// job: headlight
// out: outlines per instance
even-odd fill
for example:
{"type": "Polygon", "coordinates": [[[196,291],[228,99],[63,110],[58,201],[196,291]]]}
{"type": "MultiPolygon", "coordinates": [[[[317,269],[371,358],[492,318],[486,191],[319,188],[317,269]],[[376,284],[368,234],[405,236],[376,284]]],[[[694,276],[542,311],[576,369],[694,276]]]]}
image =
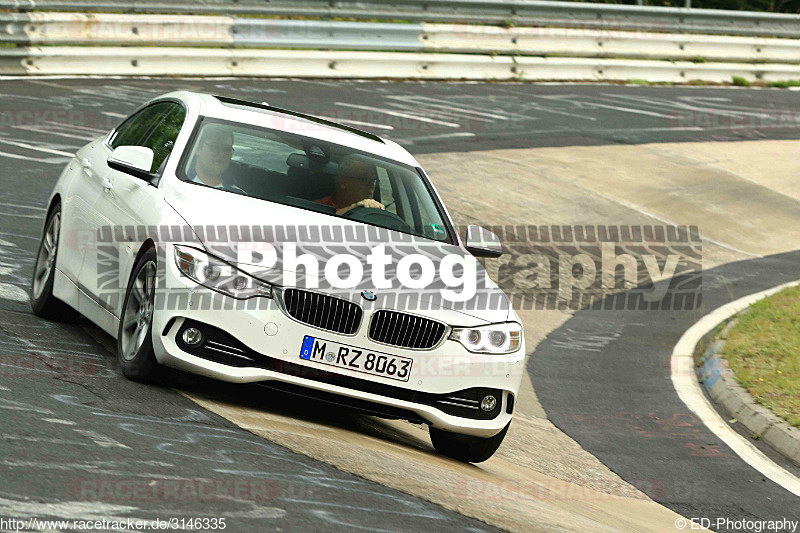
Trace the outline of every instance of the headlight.
{"type": "Polygon", "coordinates": [[[460,342],[468,351],[475,353],[498,354],[507,354],[520,349],[522,337],[522,326],[517,323],[503,323],[471,328],[454,328],[448,338],[460,342]]]}
{"type": "Polygon", "coordinates": [[[255,297],[261,297],[272,298],[272,285],[257,279],[225,262],[197,249],[185,246],[175,245],[175,261],[181,273],[201,285],[237,299],[247,299],[255,297]]]}

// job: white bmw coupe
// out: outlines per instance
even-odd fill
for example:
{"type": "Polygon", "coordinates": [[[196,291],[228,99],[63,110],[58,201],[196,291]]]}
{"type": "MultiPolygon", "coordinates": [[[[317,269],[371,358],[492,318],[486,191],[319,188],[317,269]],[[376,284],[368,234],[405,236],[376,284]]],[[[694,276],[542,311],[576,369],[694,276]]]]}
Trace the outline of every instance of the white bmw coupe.
{"type": "Polygon", "coordinates": [[[175,91],[148,102],[108,134],[81,148],[63,171],[51,195],[32,282],[31,303],[37,316],[55,319],[79,312],[116,339],[120,368],[128,378],[145,381],[167,366],[231,382],[255,382],[383,417],[428,424],[433,445],[441,453],[469,463],[485,461],[498,449],[509,427],[522,376],[525,350],[522,326],[506,295],[490,280],[474,257],[497,257],[503,251],[495,234],[471,225],[462,240],[426,173],[408,152],[392,141],[328,120],[258,103],[205,94],[175,91]]]}

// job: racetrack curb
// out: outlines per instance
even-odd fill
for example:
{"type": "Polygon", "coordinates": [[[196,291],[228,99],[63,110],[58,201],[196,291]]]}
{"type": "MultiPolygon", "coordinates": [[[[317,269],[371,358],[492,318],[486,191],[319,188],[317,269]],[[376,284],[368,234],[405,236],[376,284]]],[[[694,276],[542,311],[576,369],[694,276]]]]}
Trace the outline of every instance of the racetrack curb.
{"type": "Polygon", "coordinates": [[[761,439],[795,464],[800,465],[800,431],[755,401],[744,387],[740,385],[724,356],[725,341],[729,332],[738,319],[734,318],[729,320],[720,333],[713,338],[707,348],[700,356],[700,365],[697,370],[698,376],[702,385],[717,405],[726,411],[729,417],[735,419],[746,427],[754,439],[761,439]]]}
{"type": "Polygon", "coordinates": [[[719,326],[754,303],[786,288],[800,285],[798,280],[740,298],[716,309],[702,318],[686,331],[674,347],[670,362],[672,383],[682,402],[719,438],[736,454],[745,462],[769,479],[795,495],[800,496],[800,478],[774,462],[753,445],[752,441],[734,430],[706,395],[698,379],[695,354],[699,346],[715,332],[719,326]]]}

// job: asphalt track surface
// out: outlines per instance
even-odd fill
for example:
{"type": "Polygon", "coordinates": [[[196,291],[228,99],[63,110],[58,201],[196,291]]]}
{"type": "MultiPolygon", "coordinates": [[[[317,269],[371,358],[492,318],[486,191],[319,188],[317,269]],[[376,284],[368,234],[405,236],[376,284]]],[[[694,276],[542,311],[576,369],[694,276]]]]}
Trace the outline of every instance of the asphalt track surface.
{"type": "MultiPolygon", "coordinates": [[[[624,479],[634,484],[655,500],[687,518],[729,518],[733,520],[800,520],[799,498],[771,481],[741,460],[693,414],[677,396],[670,379],[670,360],[673,349],[684,332],[700,317],[693,311],[586,310],[579,312],[550,334],[538,347],[529,364],[529,371],[538,397],[552,422],[624,479]]],[[[738,298],[797,279],[800,272],[800,251],[728,264],[702,272],[702,298],[706,312],[738,298]]],[[[760,446],[773,460],[797,476],[800,470],[765,446],[760,446]]],[[[718,531],[753,531],[749,529],[714,528],[718,531]]]]}
{"type": "MultiPolygon", "coordinates": [[[[109,339],[86,322],[47,323],[31,315],[26,296],[41,229],[46,200],[62,167],[78,147],[109,130],[146,99],[174,89],[190,89],[235,96],[342,119],[397,140],[413,153],[478,150],[492,148],[800,138],[798,94],[787,91],[582,85],[464,84],[234,80],[38,80],[0,81],[0,425],[0,515],[72,518],[225,516],[242,529],[376,528],[391,530],[485,530],[489,527],[418,499],[347,474],[259,438],[198,407],[169,388],[138,385],[122,378],[113,355],[94,339],[109,339]],[[126,490],[142,479],[157,490],[180,488],[183,496],[126,498],[126,490]],[[209,480],[238,483],[238,497],[224,486],[211,498],[191,494],[209,480]]],[[[670,347],[697,317],[686,313],[585,312],[577,315],[547,339],[534,356],[530,375],[551,420],[628,481],[651,483],[650,496],[688,517],[745,516],[769,519],[788,517],[799,501],[746,466],[687,412],[670,385],[668,367],[670,347]],[[575,335],[611,330],[621,334],[589,353],[564,348],[575,335]]],[[[704,298],[709,310],[727,294],[717,274],[726,276],[737,294],[748,294],[797,277],[797,256],[788,255],[728,265],[704,274],[704,298]]],[[[240,393],[262,399],[266,403],[296,401],[283,395],[243,388],[240,393]]],[[[188,389],[218,386],[183,374],[180,385],[188,389]]],[[[348,415],[308,405],[319,417],[346,420],[348,415]]]]}

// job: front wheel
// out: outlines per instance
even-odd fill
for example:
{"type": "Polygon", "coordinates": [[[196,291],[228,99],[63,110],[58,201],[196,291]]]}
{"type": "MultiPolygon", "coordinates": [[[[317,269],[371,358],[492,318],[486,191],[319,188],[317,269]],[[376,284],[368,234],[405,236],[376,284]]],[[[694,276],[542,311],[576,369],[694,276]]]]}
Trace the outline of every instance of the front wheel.
{"type": "Polygon", "coordinates": [[[153,248],[144,253],[135,266],[126,292],[118,332],[118,358],[123,373],[127,378],[138,381],[154,381],[160,368],[155,358],[152,340],[152,323],[153,319],[157,270],[156,266],[157,254],[153,248]]]}
{"type": "Polygon", "coordinates": [[[53,290],[61,224],[61,212],[60,205],[57,205],[50,214],[47,220],[38,253],[31,285],[31,306],[34,314],[40,317],[50,319],[68,319],[75,318],[79,313],[53,295],[53,290]]]}
{"type": "Polygon", "coordinates": [[[429,431],[432,443],[435,449],[442,454],[460,461],[472,463],[479,463],[487,460],[495,453],[503,441],[510,426],[510,422],[501,432],[491,437],[485,438],[449,432],[430,427],[429,431]]]}

